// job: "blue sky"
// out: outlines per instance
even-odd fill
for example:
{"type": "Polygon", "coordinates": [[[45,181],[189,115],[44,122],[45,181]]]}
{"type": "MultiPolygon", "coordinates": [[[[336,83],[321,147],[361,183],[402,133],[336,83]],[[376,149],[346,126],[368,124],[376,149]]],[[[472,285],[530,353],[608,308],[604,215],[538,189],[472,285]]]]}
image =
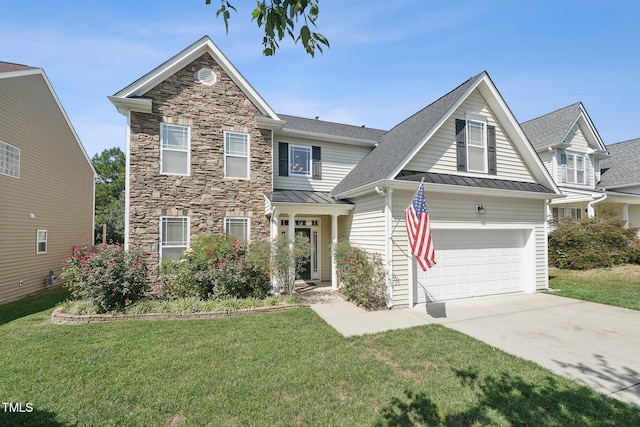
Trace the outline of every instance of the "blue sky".
{"type": "Polygon", "coordinates": [[[318,30],[328,38],[332,47],[314,59],[287,39],[274,57],[262,57],[261,33],[249,16],[254,0],[234,0],[239,12],[232,15],[229,34],[225,33],[223,21],[215,17],[218,1],[206,6],[204,0],[104,0],[100,1],[42,0],[21,1],[0,0],[0,60],[43,67],[90,157],[114,145],[124,148],[125,120],[107,98],[206,34],[210,36],[250,83],[277,112],[384,129],[388,129],[478,73],[486,69],[517,119],[522,122],[582,100],[606,145],[640,137],[640,36],[638,25],[640,2],[628,0],[543,0],[529,1],[497,0],[468,1],[444,0],[321,0],[318,30]]]}

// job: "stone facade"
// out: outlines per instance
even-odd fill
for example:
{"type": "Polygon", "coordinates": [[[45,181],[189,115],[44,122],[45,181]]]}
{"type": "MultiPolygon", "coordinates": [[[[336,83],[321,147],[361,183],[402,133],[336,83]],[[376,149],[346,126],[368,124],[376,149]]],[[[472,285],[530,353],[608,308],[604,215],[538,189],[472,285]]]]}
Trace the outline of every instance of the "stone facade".
{"type": "Polygon", "coordinates": [[[190,233],[192,237],[200,233],[224,234],[224,217],[250,217],[251,240],[269,239],[269,222],[264,213],[264,193],[272,190],[272,144],[271,131],[255,127],[258,110],[209,54],[204,54],[144,95],[153,99],[152,114],[132,112],[130,123],[130,177],[129,246],[148,252],[153,281],[157,276],[159,257],[159,239],[160,215],[181,215],[190,217],[190,233]],[[164,123],[189,125],[191,133],[190,158],[190,176],[160,174],[160,124],[164,123]],[[250,180],[224,178],[224,131],[249,133],[250,161],[250,180]],[[196,81],[195,73],[205,66],[216,72],[217,82],[211,87],[196,81]]]}

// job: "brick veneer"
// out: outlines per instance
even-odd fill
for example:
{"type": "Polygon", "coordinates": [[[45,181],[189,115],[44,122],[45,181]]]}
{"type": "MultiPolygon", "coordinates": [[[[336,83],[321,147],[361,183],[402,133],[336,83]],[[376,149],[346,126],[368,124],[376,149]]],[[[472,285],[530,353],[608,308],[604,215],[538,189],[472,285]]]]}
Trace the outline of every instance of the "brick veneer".
{"type": "Polygon", "coordinates": [[[205,232],[219,234],[224,233],[224,216],[250,217],[251,240],[269,238],[269,223],[264,214],[264,193],[272,189],[272,147],[270,130],[257,129],[255,118],[258,110],[233,81],[217,64],[210,55],[206,53],[146,93],[145,97],[153,98],[153,109],[151,114],[132,112],[130,123],[130,176],[129,245],[148,253],[152,281],[156,279],[158,270],[159,228],[159,217],[163,215],[184,215],[190,217],[191,236],[205,232]],[[160,175],[159,171],[160,147],[160,126],[162,122],[187,125],[191,128],[191,176],[160,175]],[[244,132],[250,134],[250,180],[224,179],[224,131],[244,132]],[[203,67],[209,67],[216,73],[217,81],[212,87],[196,82],[195,73],[203,67]]]}

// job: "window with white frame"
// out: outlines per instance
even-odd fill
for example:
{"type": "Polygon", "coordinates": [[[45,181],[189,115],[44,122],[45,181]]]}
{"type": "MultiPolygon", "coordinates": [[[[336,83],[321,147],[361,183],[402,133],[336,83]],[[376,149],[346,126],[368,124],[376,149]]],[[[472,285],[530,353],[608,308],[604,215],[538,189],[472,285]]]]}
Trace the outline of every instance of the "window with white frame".
{"type": "Polygon", "coordinates": [[[467,147],[468,169],[469,171],[482,172],[487,172],[487,167],[486,163],[487,157],[486,130],[486,126],[484,121],[473,119],[467,119],[467,147]]]}
{"type": "Polygon", "coordinates": [[[567,153],[566,165],[567,175],[567,183],[585,184],[586,183],[585,179],[586,175],[585,171],[586,169],[586,161],[585,157],[579,155],[571,154],[567,153]]]}
{"type": "Polygon", "coordinates": [[[311,164],[312,156],[311,147],[289,145],[289,174],[292,175],[311,176],[311,164]]]}
{"type": "Polygon", "coordinates": [[[189,246],[189,217],[183,216],[166,216],[160,218],[160,254],[159,258],[161,262],[165,260],[176,260],[189,246]]]}
{"type": "Polygon", "coordinates": [[[224,132],[224,137],[225,141],[224,150],[225,161],[224,168],[224,175],[226,178],[249,179],[249,135],[245,133],[233,132],[224,132]]]}
{"type": "Polygon", "coordinates": [[[186,126],[163,123],[161,123],[161,138],[160,173],[165,174],[189,175],[190,165],[190,128],[186,126]]]}
{"type": "Polygon", "coordinates": [[[13,177],[18,178],[20,177],[20,149],[4,142],[0,141],[0,174],[2,174],[13,177]]]}
{"type": "Polygon", "coordinates": [[[224,219],[225,234],[231,234],[247,244],[249,242],[250,232],[250,225],[249,218],[239,217],[228,217],[224,219]]]}
{"type": "Polygon", "coordinates": [[[552,208],[552,216],[557,220],[561,220],[565,218],[570,218],[576,221],[582,219],[582,210],[579,208],[568,208],[570,207],[563,208],[559,208],[556,207],[552,208]]]}
{"type": "Polygon", "coordinates": [[[36,245],[36,254],[42,254],[47,253],[47,230],[37,230],[36,245]]]}

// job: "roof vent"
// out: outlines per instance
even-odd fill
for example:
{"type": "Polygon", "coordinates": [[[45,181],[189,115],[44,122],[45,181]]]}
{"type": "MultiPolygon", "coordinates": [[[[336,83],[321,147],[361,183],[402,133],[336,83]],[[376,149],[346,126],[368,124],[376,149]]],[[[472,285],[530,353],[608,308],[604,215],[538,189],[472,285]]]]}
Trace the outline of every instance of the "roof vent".
{"type": "Polygon", "coordinates": [[[205,85],[210,86],[216,83],[217,77],[214,71],[209,68],[201,68],[196,74],[196,80],[205,85]]]}

